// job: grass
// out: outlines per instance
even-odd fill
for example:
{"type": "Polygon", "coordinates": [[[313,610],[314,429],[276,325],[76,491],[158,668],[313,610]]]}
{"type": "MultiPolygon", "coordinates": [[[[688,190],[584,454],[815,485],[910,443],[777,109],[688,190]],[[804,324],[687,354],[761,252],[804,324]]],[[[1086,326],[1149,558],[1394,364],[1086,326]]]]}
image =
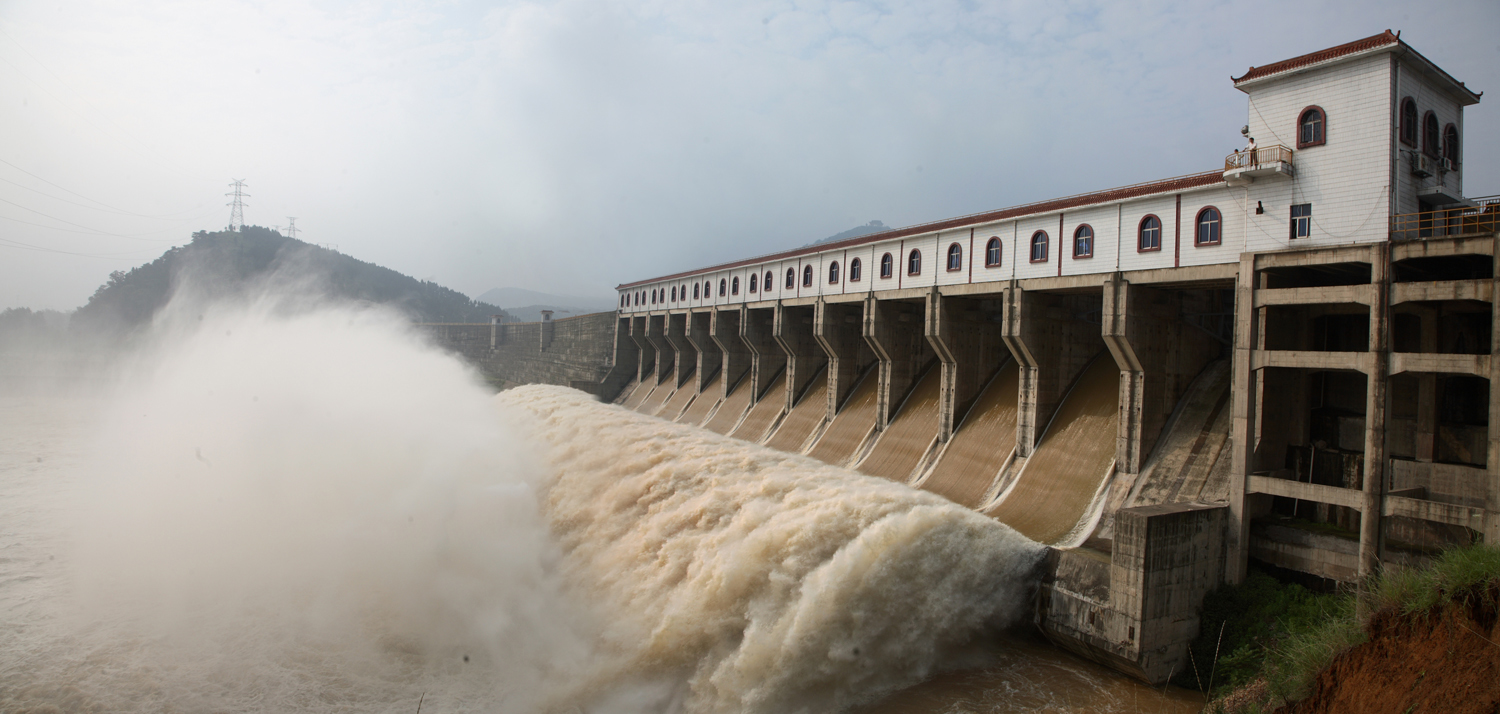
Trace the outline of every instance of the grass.
{"type": "Polygon", "coordinates": [[[1386,568],[1356,588],[1337,594],[1318,594],[1294,584],[1281,583],[1265,573],[1253,570],[1242,584],[1220,588],[1206,597],[1201,614],[1200,636],[1189,647],[1190,667],[1174,680],[1179,685],[1204,691],[1215,703],[1208,710],[1223,710],[1219,703],[1227,694],[1256,683],[1256,694],[1243,712],[1269,711],[1278,704],[1306,697],[1318,674],[1341,653],[1366,641],[1369,618],[1378,613],[1394,612],[1404,616],[1422,616],[1448,604],[1470,605],[1474,598],[1494,597],[1489,584],[1500,580],[1500,547],[1477,545],[1446,550],[1427,568],[1386,568]],[[1361,600],[1369,607],[1356,607],[1361,600]]]}

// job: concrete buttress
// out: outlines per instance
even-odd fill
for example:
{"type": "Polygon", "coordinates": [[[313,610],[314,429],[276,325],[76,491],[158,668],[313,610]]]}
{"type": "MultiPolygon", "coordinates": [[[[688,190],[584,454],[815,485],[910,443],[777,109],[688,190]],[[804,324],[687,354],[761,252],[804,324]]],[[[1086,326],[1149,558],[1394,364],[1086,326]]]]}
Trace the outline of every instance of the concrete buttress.
{"type": "Polygon", "coordinates": [[[831,420],[852,392],[864,370],[875,360],[875,355],[862,335],[862,303],[831,303],[820,301],[816,304],[813,335],[828,357],[829,361],[826,417],[831,420]]]}
{"type": "Polygon", "coordinates": [[[827,361],[828,357],[819,345],[813,334],[814,306],[789,306],[778,304],[775,311],[773,335],[777,343],[781,345],[787,356],[787,370],[785,404],[784,409],[789,410],[793,407],[796,399],[804,391],[827,361]]]}
{"type": "Polygon", "coordinates": [[[865,300],[863,335],[880,360],[876,429],[884,431],[924,370],[934,357],[933,351],[924,336],[924,302],[889,300],[878,300],[871,296],[865,300]]]}
{"type": "Polygon", "coordinates": [[[1002,337],[1002,313],[999,301],[944,296],[935,289],[927,298],[924,334],[941,361],[941,392],[939,408],[939,441],[947,442],[957,427],[958,420],[965,414],[1009,354],[1002,337]]]}

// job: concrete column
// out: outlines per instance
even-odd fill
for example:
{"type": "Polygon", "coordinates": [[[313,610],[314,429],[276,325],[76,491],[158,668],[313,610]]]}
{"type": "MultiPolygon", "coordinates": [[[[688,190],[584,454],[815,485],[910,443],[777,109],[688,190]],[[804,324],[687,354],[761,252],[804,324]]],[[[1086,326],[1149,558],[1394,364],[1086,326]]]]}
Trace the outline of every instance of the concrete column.
{"type": "Polygon", "coordinates": [[[656,361],[655,367],[658,382],[672,372],[675,365],[676,351],[666,336],[667,328],[667,317],[665,313],[648,315],[646,319],[646,327],[645,336],[655,349],[656,361]]]}
{"type": "Polygon", "coordinates": [[[555,325],[552,320],[553,310],[541,310],[542,320],[538,328],[539,338],[539,352],[545,352],[552,344],[555,332],[555,325]]]}
{"type": "Polygon", "coordinates": [[[816,306],[813,334],[829,359],[827,401],[827,418],[832,419],[853,390],[860,375],[875,359],[875,354],[863,337],[862,328],[863,303],[829,303],[820,300],[816,306]]]}
{"type": "Polygon", "coordinates": [[[706,313],[710,316],[709,325],[709,336],[721,355],[721,368],[723,375],[719,398],[727,397],[729,391],[751,369],[752,355],[741,337],[741,320],[745,310],[743,306],[730,308],[712,308],[706,313]]]}
{"type": "Polygon", "coordinates": [[[1207,334],[1190,326],[1182,319],[1183,301],[1181,293],[1130,285],[1116,273],[1105,282],[1101,315],[1101,334],[1121,372],[1120,383],[1116,467],[1120,473],[1137,474],[1154,447],[1167,420],[1193,378],[1220,352],[1220,344],[1207,334]]]}
{"type": "Polygon", "coordinates": [[[1088,364],[1104,347],[1099,326],[1081,318],[1099,309],[1101,299],[1095,295],[1080,294],[1056,295],[1028,292],[1014,283],[1004,290],[1004,317],[1002,334],[1006,344],[1019,363],[1020,373],[1017,421],[1017,457],[1028,457],[1033,453],[1044,430],[1074,382],[1088,364]]]}
{"type": "Polygon", "coordinates": [[[687,339],[696,351],[696,378],[695,393],[702,393],[706,385],[722,368],[724,359],[722,351],[712,337],[712,327],[713,311],[709,309],[688,312],[687,339]]]}
{"type": "Polygon", "coordinates": [[[924,335],[941,361],[941,383],[939,440],[945,442],[952,436],[960,416],[967,412],[1009,353],[1003,342],[1001,301],[948,297],[935,290],[927,297],[924,335]]]}
{"type": "Polygon", "coordinates": [[[740,333],[742,341],[752,354],[752,365],[750,371],[751,386],[756,396],[761,395],[788,364],[787,354],[774,337],[776,309],[746,309],[742,314],[740,333]]]}
{"type": "Polygon", "coordinates": [[[1256,283],[1255,255],[1245,253],[1241,259],[1236,288],[1232,375],[1232,417],[1230,437],[1233,448],[1233,459],[1230,472],[1229,498],[1230,514],[1226,537],[1226,581],[1235,585],[1245,579],[1247,568],[1250,517],[1246,509],[1248,475],[1255,470],[1258,379],[1259,375],[1252,367],[1252,354],[1260,339],[1258,312],[1253,306],[1256,283]]]}
{"type": "Polygon", "coordinates": [[[630,318],[630,337],[637,346],[639,351],[638,363],[639,371],[638,378],[642,381],[655,376],[657,365],[656,347],[647,337],[647,325],[650,317],[646,315],[636,315],[630,318]]]}
{"type": "Polygon", "coordinates": [[[863,335],[879,358],[880,380],[877,401],[877,429],[883,431],[889,424],[897,409],[913,387],[922,370],[935,356],[924,335],[925,303],[890,300],[878,300],[872,296],[865,299],[863,335]]]}
{"type": "Polygon", "coordinates": [[[1390,267],[1389,244],[1381,242],[1370,247],[1371,282],[1375,289],[1375,300],[1370,308],[1369,331],[1370,370],[1366,380],[1366,399],[1363,490],[1359,553],[1359,575],[1365,578],[1378,570],[1383,549],[1382,536],[1382,507],[1385,490],[1386,429],[1389,341],[1389,277],[1390,267]]]}
{"type": "Polygon", "coordinates": [[[501,315],[492,315],[490,325],[490,349],[495,349],[499,343],[501,320],[501,315]]]}
{"type": "MultiPolygon", "coordinates": [[[[1435,461],[1438,426],[1437,421],[1437,375],[1429,372],[1415,374],[1418,389],[1415,446],[1415,459],[1424,462],[1435,461]]],[[[1419,306],[1413,309],[1407,306],[1420,317],[1420,351],[1424,353],[1438,353],[1438,329],[1439,311],[1427,306],[1419,306]]]]}
{"type": "Polygon", "coordinates": [[[796,396],[801,394],[828,359],[813,334],[813,323],[816,310],[814,306],[789,307],[778,303],[774,314],[773,337],[787,354],[787,370],[785,408],[789,410],[793,407],[796,396]]]}
{"type": "Polygon", "coordinates": [[[680,388],[695,374],[698,363],[698,351],[688,337],[689,317],[688,313],[668,313],[666,339],[672,346],[677,367],[675,387],[680,388]]]}
{"type": "MultiPolygon", "coordinates": [[[[1489,382],[1489,410],[1488,433],[1486,517],[1485,521],[1484,542],[1488,544],[1500,544],[1500,308],[1500,298],[1492,298],[1491,304],[1492,322],[1491,337],[1492,341],[1489,382]]],[[[1492,295],[1500,295],[1500,276],[1500,270],[1494,270],[1492,281],[1492,295]]],[[[1500,260],[1500,235],[1496,236],[1492,255],[1500,260]]]]}
{"type": "Polygon", "coordinates": [[[612,401],[631,381],[639,377],[641,350],[631,336],[631,318],[622,316],[616,319],[611,367],[602,380],[597,395],[602,401],[612,401]]]}

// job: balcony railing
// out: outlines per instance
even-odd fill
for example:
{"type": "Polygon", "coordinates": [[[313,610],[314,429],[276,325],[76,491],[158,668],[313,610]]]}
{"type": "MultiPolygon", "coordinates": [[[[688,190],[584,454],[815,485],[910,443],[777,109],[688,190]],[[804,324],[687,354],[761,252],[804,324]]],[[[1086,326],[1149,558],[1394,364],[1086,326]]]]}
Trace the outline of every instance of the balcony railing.
{"type": "Polygon", "coordinates": [[[1395,215],[1391,217],[1390,240],[1412,240],[1439,237],[1450,237],[1494,234],[1500,227],[1500,196],[1469,199],[1477,205],[1470,207],[1466,206],[1395,215]]]}
{"type": "Polygon", "coordinates": [[[1276,165],[1280,163],[1292,164],[1293,150],[1283,145],[1272,145],[1258,148],[1252,151],[1237,151],[1227,156],[1225,160],[1225,172],[1254,169],[1258,166],[1271,165],[1276,165]]]}

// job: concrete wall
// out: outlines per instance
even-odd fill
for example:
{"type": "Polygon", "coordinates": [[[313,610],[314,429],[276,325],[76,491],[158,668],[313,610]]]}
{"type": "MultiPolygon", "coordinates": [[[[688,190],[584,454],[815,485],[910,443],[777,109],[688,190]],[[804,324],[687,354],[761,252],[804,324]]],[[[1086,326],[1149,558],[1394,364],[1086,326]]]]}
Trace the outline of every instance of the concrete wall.
{"type": "Polygon", "coordinates": [[[571,317],[545,323],[457,324],[419,324],[414,327],[436,344],[460,355],[496,386],[523,384],[552,384],[576,387],[610,400],[633,378],[640,351],[631,340],[626,320],[617,320],[616,313],[610,312],[571,317]],[[544,336],[549,333],[551,341],[544,346],[544,336]]]}

